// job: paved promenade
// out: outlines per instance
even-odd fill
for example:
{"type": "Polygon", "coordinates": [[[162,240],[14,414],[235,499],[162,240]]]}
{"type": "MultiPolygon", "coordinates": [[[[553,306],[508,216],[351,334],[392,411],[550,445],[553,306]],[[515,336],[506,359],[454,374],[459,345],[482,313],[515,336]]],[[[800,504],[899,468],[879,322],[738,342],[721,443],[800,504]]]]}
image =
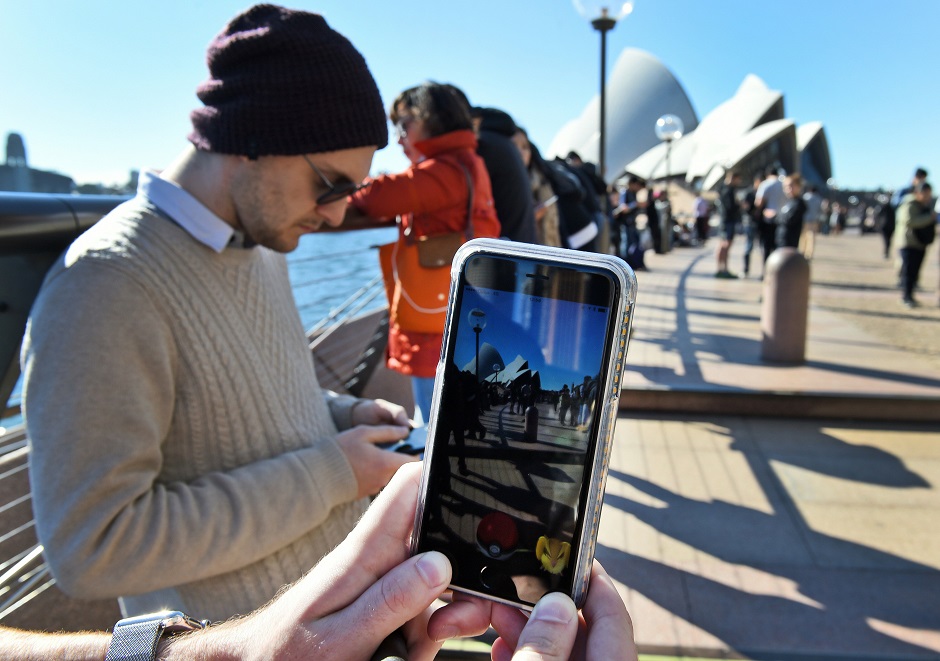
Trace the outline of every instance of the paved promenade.
{"type": "MultiPolygon", "coordinates": [[[[918,295],[923,307],[911,311],[901,306],[892,264],[882,259],[880,236],[819,237],[812,270],[806,363],[792,367],[761,362],[760,280],[715,280],[714,238],[703,248],[680,248],[665,256],[647,254],[648,272],[639,272],[640,291],[631,346],[623,412],[618,422],[597,556],[618,582],[633,617],[641,653],[730,658],[789,659],[940,659],[940,423],[940,311],[937,307],[937,245],[929,251],[918,295]],[[663,391],[654,411],[642,410],[644,391],[663,391]],[[761,416],[744,415],[748,398],[757,398],[761,416]],[[725,399],[702,399],[702,393],[725,393],[725,399]],[[691,401],[694,411],[682,411],[682,401],[691,401]],[[816,399],[836,404],[813,407],[816,399]]],[[[740,271],[742,241],[732,249],[731,270],[740,271]]]]}

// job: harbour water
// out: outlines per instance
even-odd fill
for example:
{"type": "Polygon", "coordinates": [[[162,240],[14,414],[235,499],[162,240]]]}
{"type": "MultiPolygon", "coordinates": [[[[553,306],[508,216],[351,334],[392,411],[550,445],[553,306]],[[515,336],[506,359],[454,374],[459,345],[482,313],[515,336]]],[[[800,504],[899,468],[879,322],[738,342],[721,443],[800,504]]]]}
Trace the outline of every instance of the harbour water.
{"type": "MultiPolygon", "coordinates": [[[[297,250],[288,255],[289,272],[295,298],[304,328],[309,329],[327,314],[379,274],[378,252],[372,247],[396,240],[397,232],[395,226],[383,229],[336,233],[312,234],[303,237],[297,250]]],[[[382,307],[385,303],[384,297],[377,297],[366,310],[382,307]]]]}

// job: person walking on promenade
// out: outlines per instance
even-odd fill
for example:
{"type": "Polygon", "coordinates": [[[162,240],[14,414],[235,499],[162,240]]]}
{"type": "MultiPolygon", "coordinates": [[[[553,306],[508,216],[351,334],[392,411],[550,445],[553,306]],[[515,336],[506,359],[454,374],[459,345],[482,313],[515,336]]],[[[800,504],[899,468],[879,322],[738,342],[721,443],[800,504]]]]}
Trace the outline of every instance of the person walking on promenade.
{"type": "Polygon", "coordinates": [[[575,427],[578,425],[578,420],[580,415],[583,393],[581,384],[572,383],[571,391],[571,404],[569,422],[570,426],[575,427]]]}
{"type": "Polygon", "coordinates": [[[786,200],[777,217],[777,231],[775,239],[776,247],[789,247],[798,249],[804,225],[806,204],[802,197],[802,181],[800,175],[794,174],[785,177],[783,184],[786,200]]]}
{"type": "Polygon", "coordinates": [[[753,181],[753,185],[745,194],[742,203],[742,211],[743,229],[745,237],[745,243],[743,255],[743,273],[745,278],[749,276],[751,257],[756,239],[757,239],[761,213],[756,203],[756,192],[762,180],[761,175],[756,175],[753,181]]]}
{"type": "Polygon", "coordinates": [[[737,199],[737,189],[740,185],[741,178],[739,173],[730,169],[726,174],[724,182],[719,191],[718,202],[718,210],[720,219],[719,234],[720,242],[716,251],[717,269],[715,276],[717,278],[733,279],[738,277],[728,270],[728,254],[734,238],[741,217],[740,206],[737,199]]]}
{"type": "Polygon", "coordinates": [[[638,198],[638,194],[644,187],[645,183],[638,177],[630,176],[626,187],[621,193],[619,205],[613,210],[614,221],[614,230],[620,238],[613,244],[621,246],[618,255],[634,268],[642,270],[644,266],[643,255],[637,224],[637,216],[641,207],[638,198]]]}
{"type": "Polygon", "coordinates": [[[919,305],[913,296],[918,280],[927,247],[934,239],[936,231],[936,221],[933,207],[932,186],[926,181],[914,186],[912,191],[902,199],[897,211],[897,225],[895,235],[895,242],[902,260],[901,281],[903,294],[902,301],[909,308],[919,305]]]}
{"type": "MultiPolygon", "coordinates": [[[[888,213],[890,220],[890,227],[892,236],[895,230],[897,210],[904,198],[912,192],[914,187],[926,181],[928,176],[927,170],[922,167],[917,167],[914,172],[911,182],[907,185],[901,187],[894,192],[888,205],[888,213]]],[[[898,284],[900,287],[903,280],[902,268],[900,264],[898,266],[898,284]]],[[[888,259],[888,247],[886,244],[885,251],[885,258],[888,259]]],[[[890,243],[890,236],[888,240],[890,243]]]]}
{"type": "Polygon", "coordinates": [[[758,232],[763,252],[763,261],[764,265],[776,247],[775,241],[776,235],[776,218],[785,201],[785,195],[782,184],[775,169],[771,168],[766,171],[766,176],[757,189],[755,204],[761,211],[758,232]]]}
{"type": "Polygon", "coordinates": [[[694,200],[693,205],[695,236],[696,242],[700,245],[704,245],[708,237],[709,229],[709,222],[711,207],[709,202],[700,193],[694,200]]]}
{"type": "Polygon", "coordinates": [[[659,193],[652,188],[649,184],[645,185],[646,191],[646,204],[645,209],[646,221],[646,228],[649,232],[649,236],[652,242],[654,252],[660,254],[663,252],[662,241],[662,236],[661,219],[657,202],[658,202],[659,193]]]}
{"type": "Polygon", "coordinates": [[[815,243],[816,235],[819,229],[819,222],[822,211],[822,206],[823,198],[818,192],[815,186],[810,185],[802,197],[806,207],[804,217],[804,223],[799,246],[800,251],[807,260],[812,260],[815,249],[815,243]]]}
{"type": "Polygon", "coordinates": [[[830,230],[830,234],[836,236],[841,234],[846,224],[846,207],[839,202],[835,201],[832,205],[828,223],[830,230]]]}
{"type": "Polygon", "coordinates": [[[408,434],[407,413],[396,404],[337,396],[321,390],[293,296],[284,253],[295,250],[302,235],[342,224],[348,195],[368,173],[375,151],[387,144],[387,128],[379,90],[360,52],[318,14],[259,4],[234,17],[207,47],[209,78],[196,89],[203,106],[191,112],[190,144],[163,172],[143,172],[137,194],[80,236],[52,267],[34,305],[23,342],[24,412],[30,443],[29,465],[37,533],[56,583],[67,593],[80,598],[118,598],[125,616],[174,607],[216,620],[260,608],[345,538],[374,496],[408,458],[375,447],[408,434]]]}
{"type": "Polygon", "coordinates": [[[891,251],[896,223],[896,210],[892,205],[889,197],[887,199],[879,203],[876,215],[876,226],[883,239],[883,256],[885,260],[890,259],[891,251]]]}
{"type": "Polygon", "coordinates": [[[563,426],[567,416],[571,408],[571,392],[568,385],[564,384],[560,392],[559,400],[558,419],[563,426]]]}
{"type": "MultiPolygon", "coordinates": [[[[403,173],[381,175],[371,180],[368,186],[354,193],[350,199],[350,206],[369,217],[391,221],[401,217],[398,246],[420,238],[466,231],[469,223],[473,237],[497,237],[500,233],[488,174],[482,159],[475,152],[477,144],[469,109],[461,95],[455,93],[452,85],[428,82],[401,92],[392,105],[390,119],[398,128],[399,142],[412,165],[403,173]]],[[[395,292],[391,299],[386,365],[392,370],[411,377],[416,406],[425,423],[429,419],[436,367],[440,355],[444,329],[442,318],[439,331],[408,326],[408,321],[399,315],[400,306],[408,304],[399,278],[394,284],[395,292]]]]}

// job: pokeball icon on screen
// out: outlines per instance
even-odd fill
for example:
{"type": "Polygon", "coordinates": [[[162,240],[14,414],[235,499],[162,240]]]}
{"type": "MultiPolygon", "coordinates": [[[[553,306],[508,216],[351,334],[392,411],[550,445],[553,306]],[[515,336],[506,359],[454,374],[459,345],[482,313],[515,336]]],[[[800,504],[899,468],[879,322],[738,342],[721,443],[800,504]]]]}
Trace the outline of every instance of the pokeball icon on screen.
{"type": "Polygon", "coordinates": [[[498,558],[511,554],[517,547],[519,538],[518,527],[515,520],[510,516],[502,512],[491,512],[483,517],[477,527],[476,535],[478,543],[485,553],[491,557],[498,558]]]}

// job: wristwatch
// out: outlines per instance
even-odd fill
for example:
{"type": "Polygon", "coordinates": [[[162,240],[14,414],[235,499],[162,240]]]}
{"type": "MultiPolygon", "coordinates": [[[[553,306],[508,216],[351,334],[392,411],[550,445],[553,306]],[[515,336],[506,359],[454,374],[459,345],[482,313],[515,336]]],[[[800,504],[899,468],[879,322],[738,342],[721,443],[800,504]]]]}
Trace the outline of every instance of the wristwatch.
{"type": "Polygon", "coordinates": [[[165,636],[170,636],[178,633],[202,629],[209,625],[209,620],[197,620],[179,611],[165,611],[122,619],[115,625],[104,661],[155,661],[159,642],[165,636]]]}

